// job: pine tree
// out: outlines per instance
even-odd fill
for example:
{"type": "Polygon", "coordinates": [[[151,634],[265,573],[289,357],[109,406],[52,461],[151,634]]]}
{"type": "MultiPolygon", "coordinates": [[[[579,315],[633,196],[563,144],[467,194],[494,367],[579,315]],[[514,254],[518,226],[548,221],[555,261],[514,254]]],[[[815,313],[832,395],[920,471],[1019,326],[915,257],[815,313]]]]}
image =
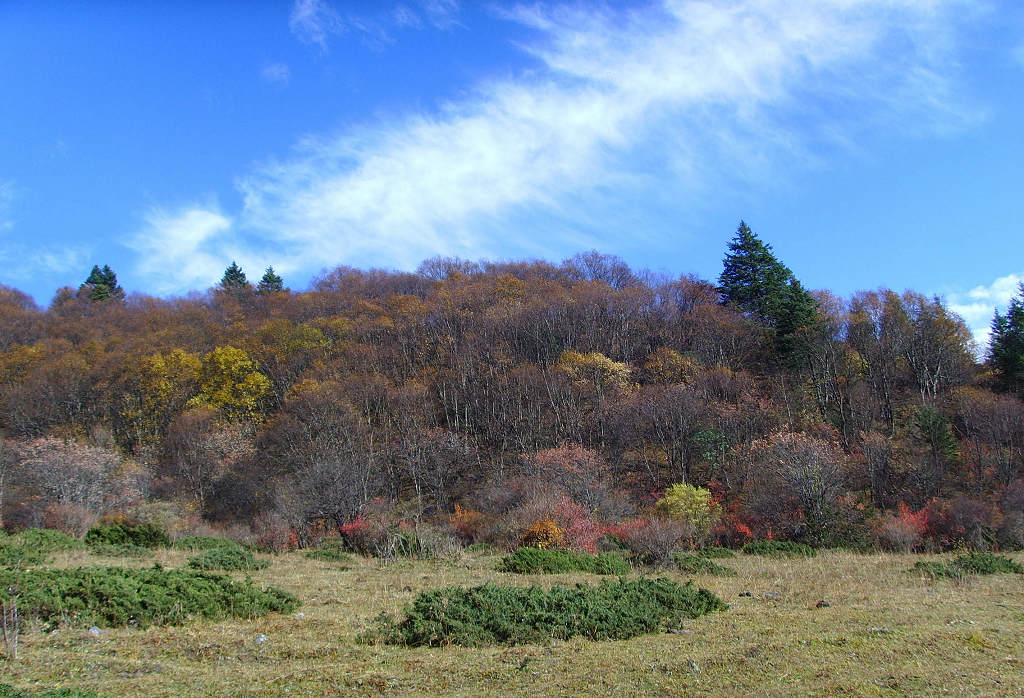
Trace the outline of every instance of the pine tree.
{"type": "Polygon", "coordinates": [[[92,302],[97,302],[111,299],[124,300],[125,292],[118,284],[116,274],[107,264],[101,268],[95,264],[89,276],[79,289],[79,294],[87,294],[87,298],[92,302]]]}
{"type": "Polygon", "coordinates": [[[996,310],[992,323],[988,355],[988,362],[995,374],[999,383],[1004,390],[1020,393],[1024,391],[1024,282],[1019,285],[1019,297],[1011,299],[1006,315],[1002,315],[996,310]]]}
{"type": "Polygon", "coordinates": [[[275,273],[272,266],[268,266],[263,276],[260,280],[257,286],[257,293],[264,294],[268,294],[276,292],[280,292],[285,291],[282,277],[275,273]]]}
{"type": "Polygon", "coordinates": [[[232,292],[244,291],[250,288],[250,285],[243,270],[237,265],[235,261],[232,261],[231,265],[227,267],[221,280],[219,285],[221,290],[232,292]]]}
{"type": "Polygon", "coordinates": [[[794,276],[791,270],[775,257],[770,245],[764,243],[742,220],[736,234],[729,244],[729,250],[723,261],[723,270],[719,278],[719,291],[722,303],[733,307],[765,327],[774,338],[779,354],[789,355],[797,350],[799,343],[798,336],[800,331],[814,324],[818,318],[817,303],[794,276]]]}

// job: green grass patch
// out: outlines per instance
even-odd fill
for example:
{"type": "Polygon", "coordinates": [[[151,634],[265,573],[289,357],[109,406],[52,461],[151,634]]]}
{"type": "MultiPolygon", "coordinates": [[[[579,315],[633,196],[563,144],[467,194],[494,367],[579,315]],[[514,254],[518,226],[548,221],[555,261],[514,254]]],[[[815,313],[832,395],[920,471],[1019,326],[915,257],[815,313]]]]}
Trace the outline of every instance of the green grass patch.
{"type": "Polygon", "coordinates": [[[728,548],[713,546],[709,546],[695,551],[698,556],[710,559],[727,559],[736,557],[736,552],[728,548]]]}
{"type": "Polygon", "coordinates": [[[75,689],[62,688],[45,690],[41,692],[24,691],[15,688],[7,684],[0,684],[0,698],[100,698],[100,694],[90,691],[86,691],[75,689]]]}
{"type": "Polygon", "coordinates": [[[200,552],[218,548],[229,547],[244,547],[232,540],[220,537],[200,536],[186,536],[173,542],[172,548],[192,552],[200,552]]]}
{"type": "Polygon", "coordinates": [[[767,556],[781,558],[796,558],[800,557],[811,558],[816,557],[817,551],[808,545],[789,541],[766,540],[768,541],[755,541],[744,545],[741,550],[745,554],[767,556]]]}
{"type": "Polygon", "coordinates": [[[311,559],[348,563],[353,561],[352,556],[348,549],[347,545],[342,539],[335,537],[324,538],[315,548],[309,550],[305,553],[305,557],[311,559]]]}
{"type": "Polygon", "coordinates": [[[549,574],[581,572],[604,575],[626,575],[632,570],[630,564],[620,556],[609,553],[594,555],[572,551],[543,549],[531,547],[523,547],[502,559],[497,566],[498,571],[522,574],[549,574]]]}
{"type": "Polygon", "coordinates": [[[680,625],[683,621],[726,608],[725,604],[710,591],[659,578],[651,579],[604,581],[598,586],[577,585],[573,588],[557,586],[547,590],[537,586],[514,587],[489,584],[470,588],[448,587],[421,593],[407,608],[401,622],[384,615],[378,619],[378,628],[361,637],[362,641],[415,646],[522,644],[580,636],[594,640],[624,639],[680,625]]]}
{"type": "Polygon", "coordinates": [[[682,572],[693,574],[706,574],[715,576],[730,577],[738,576],[736,570],[716,563],[713,561],[698,554],[686,553],[677,553],[672,556],[672,560],[682,572]]]}
{"type": "Polygon", "coordinates": [[[38,619],[50,627],[65,624],[108,627],[180,624],[192,618],[221,619],[232,617],[252,618],[271,612],[291,612],[301,603],[292,595],[274,588],[260,589],[248,581],[236,581],[226,576],[180,570],[168,570],[155,566],[145,569],[106,567],[84,567],[58,570],[40,569],[18,571],[0,570],[0,599],[10,598],[12,588],[17,591],[19,611],[23,617],[38,619]]]}
{"type": "Polygon", "coordinates": [[[152,557],[154,553],[151,549],[133,544],[116,544],[99,543],[89,546],[89,552],[94,556],[140,559],[152,557]]]}
{"type": "Polygon", "coordinates": [[[193,569],[204,570],[253,571],[263,569],[270,566],[270,561],[257,558],[249,551],[238,546],[232,547],[221,546],[210,549],[188,559],[188,566],[193,569]]]}
{"type": "Polygon", "coordinates": [[[121,523],[116,523],[110,525],[94,526],[86,533],[85,540],[86,545],[90,546],[98,544],[123,545],[134,545],[147,548],[170,547],[171,543],[169,536],[162,528],[150,523],[144,523],[136,525],[129,525],[121,523]]]}

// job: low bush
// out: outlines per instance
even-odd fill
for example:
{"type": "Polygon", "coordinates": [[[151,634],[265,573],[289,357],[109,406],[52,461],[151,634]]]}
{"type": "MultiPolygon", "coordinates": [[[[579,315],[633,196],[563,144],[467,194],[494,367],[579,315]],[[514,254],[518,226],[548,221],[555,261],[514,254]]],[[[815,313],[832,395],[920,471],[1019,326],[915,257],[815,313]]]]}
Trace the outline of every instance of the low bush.
{"type": "Polygon", "coordinates": [[[0,540],[0,567],[17,568],[41,564],[46,561],[49,555],[56,552],[82,549],[84,545],[80,540],[59,531],[47,529],[28,529],[13,536],[3,536],[0,540]]]}
{"type": "Polygon", "coordinates": [[[811,558],[817,556],[817,550],[807,545],[790,541],[762,540],[745,544],[741,550],[744,554],[791,558],[802,557],[811,558]]]}
{"type": "Polygon", "coordinates": [[[123,545],[134,545],[147,548],[167,547],[171,546],[170,538],[166,532],[154,524],[146,523],[135,525],[130,525],[122,523],[113,523],[115,524],[95,526],[86,533],[85,540],[86,545],[90,546],[98,544],[123,545]]]}
{"type": "Polygon", "coordinates": [[[206,551],[217,548],[228,547],[244,547],[239,544],[229,539],[220,537],[200,536],[186,536],[175,541],[171,546],[175,549],[196,552],[206,551]]]}
{"type": "Polygon", "coordinates": [[[1024,574],[1024,567],[1007,557],[987,552],[969,552],[958,556],[952,564],[967,573],[981,574],[985,575],[999,573],[1024,574]]]}
{"type": "Polygon", "coordinates": [[[710,591],[660,578],[651,579],[604,581],[598,586],[578,585],[574,588],[509,587],[490,584],[471,588],[447,587],[422,593],[405,609],[404,618],[398,621],[386,615],[378,618],[378,628],[362,636],[362,641],[417,646],[520,644],[580,636],[594,640],[624,639],[679,625],[682,621],[727,608],[725,604],[710,591]]]}
{"type": "Polygon", "coordinates": [[[538,573],[549,574],[581,572],[605,575],[626,575],[632,570],[630,564],[620,556],[608,553],[593,555],[571,551],[523,547],[502,559],[497,566],[498,571],[522,574],[534,574],[538,573]]]}
{"type": "Polygon", "coordinates": [[[697,554],[685,553],[675,553],[672,558],[673,562],[679,567],[680,571],[692,574],[704,574],[729,577],[737,576],[737,572],[731,568],[720,565],[707,558],[697,554]]]}
{"type": "Polygon", "coordinates": [[[959,567],[942,562],[934,561],[918,561],[914,566],[911,571],[919,572],[931,578],[947,578],[957,580],[962,580],[964,576],[963,570],[959,567]]]}
{"type": "Polygon", "coordinates": [[[710,546],[696,550],[695,552],[699,556],[710,559],[720,559],[735,558],[736,554],[734,551],[728,548],[714,546],[710,546]]]}
{"type": "Polygon", "coordinates": [[[131,544],[122,544],[118,545],[114,544],[98,543],[89,547],[89,551],[92,555],[104,557],[133,558],[139,559],[153,556],[153,551],[148,548],[131,544]]]}
{"type": "Polygon", "coordinates": [[[330,537],[322,540],[317,547],[306,552],[305,557],[325,561],[333,561],[346,563],[352,561],[352,556],[343,540],[336,537],[330,537]]]}
{"type": "Polygon", "coordinates": [[[270,561],[257,558],[249,551],[239,546],[230,547],[220,546],[204,551],[199,554],[188,559],[188,567],[199,570],[252,571],[263,569],[270,566],[270,561]]]}
{"type": "Polygon", "coordinates": [[[227,576],[179,570],[168,570],[155,566],[145,569],[106,567],[85,567],[55,570],[41,569],[18,571],[0,570],[0,599],[8,599],[12,587],[17,589],[19,611],[23,618],[37,619],[51,628],[63,624],[106,627],[180,624],[192,618],[221,619],[230,617],[251,618],[271,612],[291,612],[301,604],[294,596],[273,588],[261,589],[247,581],[236,581],[227,576]]]}

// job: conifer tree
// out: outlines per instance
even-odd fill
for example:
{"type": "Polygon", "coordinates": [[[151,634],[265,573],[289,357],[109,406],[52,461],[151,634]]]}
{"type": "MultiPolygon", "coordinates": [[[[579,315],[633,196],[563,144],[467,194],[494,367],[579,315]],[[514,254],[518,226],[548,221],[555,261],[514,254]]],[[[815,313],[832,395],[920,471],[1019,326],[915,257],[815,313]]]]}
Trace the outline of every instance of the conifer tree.
{"type": "Polygon", "coordinates": [[[80,294],[84,293],[91,302],[95,302],[113,299],[124,300],[125,292],[118,284],[115,272],[107,264],[101,268],[95,264],[89,276],[79,289],[80,294]]]}
{"type": "Polygon", "coordinates": [[[1019,296],[1011,300],[1007,313],[1003,316],[997,309],[992,322],[988,356],[988,361],[1003,389],[1013,392],[1024,392],[1024,282],[1019,285],[1019,296]]]}
{"type": "Polygon", "coordinates": [[[250,288],[250,285],[243,270],[237,265],[235,261],[232,261],[231,265],[227,267],[219,284],[221,290],[232,292],[242,291],[250,288]]]}
{"type": "Polygon", "coordinates": [[[257,286],[257,293],[263,294],[267,294],[284,291],[283,280],[281,276],[275,273],[272,266],[268,266],[263,276],[260,280],[257,286]]]}

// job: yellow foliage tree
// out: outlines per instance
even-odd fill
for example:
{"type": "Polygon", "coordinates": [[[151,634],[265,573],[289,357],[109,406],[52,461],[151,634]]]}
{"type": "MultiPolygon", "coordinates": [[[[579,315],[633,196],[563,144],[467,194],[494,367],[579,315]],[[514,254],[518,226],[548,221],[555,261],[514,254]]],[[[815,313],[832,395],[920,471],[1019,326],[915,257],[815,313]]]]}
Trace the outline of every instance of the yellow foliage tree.
{"type": "Polygon", "coordinates": [[[255,420],[261,415],[263,399],[271,392],[271,384],[268,378],[259,371],[255,362],[242,350],[232,346],[216,347],[202,359],[199,393],[189,403],[190,407],[206,406],[218,410],[230,421],[255,420]]]}
{"type": "Polygon", "coordinates": [[[717,519],[720,514],[720,506],[713,499],[711,493],[708,489],[683,483],[678,483],[667,488],[664,494],[654,505],[654,512],[669,519],[685,521],[694,529],[694,538],[698,539],[706,537],[709,533],[712,525],[717,519]]]}

